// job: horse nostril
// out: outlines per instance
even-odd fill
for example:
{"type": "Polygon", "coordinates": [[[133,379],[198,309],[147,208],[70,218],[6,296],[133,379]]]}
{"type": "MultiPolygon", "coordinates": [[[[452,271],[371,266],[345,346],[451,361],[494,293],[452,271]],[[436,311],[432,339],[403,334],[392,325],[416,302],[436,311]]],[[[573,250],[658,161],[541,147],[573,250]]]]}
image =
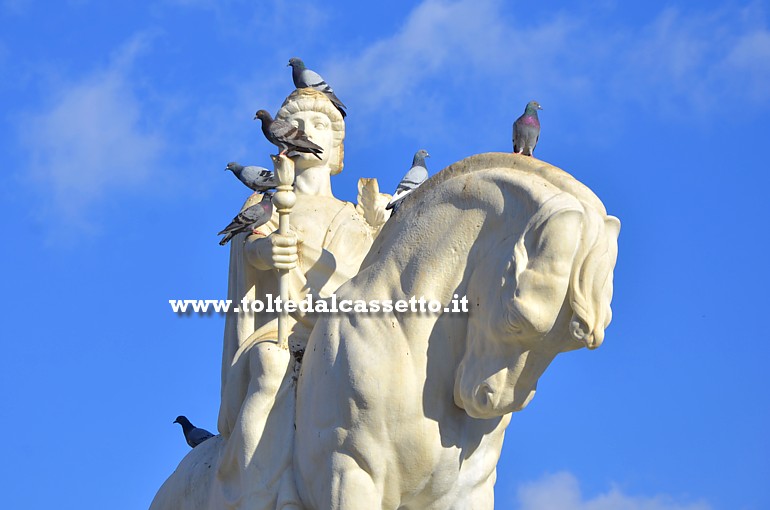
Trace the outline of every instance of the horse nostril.
{"type": "Polygon", "coordinates": [[[488,383],[483,383],[477,388],[476,395],[477,399],[481,406],[486,407],[493,406],[494,404],[493,400],[494,392],[488,383]]]}

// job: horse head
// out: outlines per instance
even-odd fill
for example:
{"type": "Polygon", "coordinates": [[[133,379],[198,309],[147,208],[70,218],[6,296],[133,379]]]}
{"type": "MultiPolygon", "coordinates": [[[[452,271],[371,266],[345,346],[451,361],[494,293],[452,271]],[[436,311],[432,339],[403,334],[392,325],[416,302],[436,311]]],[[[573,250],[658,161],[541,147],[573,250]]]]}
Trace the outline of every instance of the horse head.
{"type": "MultiPolygon", "coordinates": [[[[611,318],[612,274],[617,255],[617,240],[620,222],[580,194],[583,190],[559,191],[557,185],[557,192],[530,207],[535,212],[519,227],[512,224],[509,237],[485,241],[490,245],[476,251],[479,255],[468,284],[467,293],[470,305],[465,352],[455,374],[454,402],[473,418],[492,418],[523,409],[533,398],[539,378],[557,354],[585,346],[592,350],[600,345],[611,318]]],[[[511,199],[521,198],[511,193],[511,199]]]]}

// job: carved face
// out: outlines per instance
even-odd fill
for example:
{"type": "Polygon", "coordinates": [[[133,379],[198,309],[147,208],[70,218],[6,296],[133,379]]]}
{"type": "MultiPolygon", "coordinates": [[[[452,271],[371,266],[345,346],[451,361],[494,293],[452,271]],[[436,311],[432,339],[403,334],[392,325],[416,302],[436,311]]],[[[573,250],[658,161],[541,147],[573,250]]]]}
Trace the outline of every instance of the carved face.
{"type": "Polygon", "coordinates": [[[552,215],[545,221],[526,230],[518,240],[510,239],[490,251],[473,275],[468,290],[470,308],[466,351],[456,373],[454,392],[455,403],[474,418],[492,418],[523,409],[534,396],[538,379],[558,353],[582,347],[570,332],[571,309],[567,297],[573,262],[580,240],[582,213],[567,209],[552,215]]]}
{"type": "Polygon", "coordinates": [[[338,174],[343,168],[345,124],[341,115],[328,98],[322,93],[310,88],[302,88],[291,93],[277,113],[276,117],[288,122],[304,131],[312,141],[324,149],[320,160],[312,154],[292,154],[297,171],[314,167],[325,166],[329,168],[332,176],[338,174]]]}

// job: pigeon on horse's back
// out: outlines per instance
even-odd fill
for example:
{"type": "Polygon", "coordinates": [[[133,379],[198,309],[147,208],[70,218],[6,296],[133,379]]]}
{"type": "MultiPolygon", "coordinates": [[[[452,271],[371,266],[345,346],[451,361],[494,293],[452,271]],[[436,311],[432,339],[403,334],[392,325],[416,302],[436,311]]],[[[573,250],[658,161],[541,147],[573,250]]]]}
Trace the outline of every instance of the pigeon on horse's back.
{"type": "Polygon", "coordinates": [[[194,448],[215,435],[204,429],[196,427],[184,416],[180,415],[175,419],[173,423],[179,423],[182,427],[185,438],[186,441],[191,448],[194,448]]]}
{"type": "Polygon", "coordinates": [[[513,123],[513,152],[529,156],[533,156],[534,150],[539,138],[540,130],[540,125],[537,110],[542,110],[541,106],[537,101],[532,101],[527,104],[524,113],[513,123]]]}

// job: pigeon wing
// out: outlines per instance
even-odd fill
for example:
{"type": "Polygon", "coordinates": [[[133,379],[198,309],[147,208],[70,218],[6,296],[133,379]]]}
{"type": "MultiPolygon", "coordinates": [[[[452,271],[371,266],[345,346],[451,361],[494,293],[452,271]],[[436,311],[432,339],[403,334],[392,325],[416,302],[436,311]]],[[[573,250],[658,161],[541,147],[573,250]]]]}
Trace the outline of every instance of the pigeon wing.
{"type": "Polygon", "coordinates": [[[249,230],[265,223],[269,220],[272,213],[272,206],[269,213],[268,213],[260,202],[242,211],[234,218],[230,224],[217,234],[226,236],[218,243],[225,246],[235,235],[249,230]]]}
{"type": "Polygon", "coordinates": [[[273,188],[277,187],[277,182],[273,173],[273,172],[265,168],[257,166],[247,166],[242,170],[240,179],[246,186],[255,191],[261,192],[273,188]]]}
{"type": "Polygon", "coordinates": [[[206,440],[214,436],[212,433],[204,429],[195,427],[187,434],[186,439],[189,445],[194,448],[206,440]]]}
{"type": "Polygon", "coordinates": [[[339,110],[344,118],[346,114],[343,109],[347,108],[335,94],[330,85],[317,73],[309,69],[304,69],[300,76],[300,82],[303,87],[309,87],[326,94],[335,106],[339,110]]]}
{"type": "Polygon", "coordinates": [[[422,166],[415,166],[410,169],[399,184],[392,198],[386,207],[386,209],[392,209],[405,198],[404,197],[413,191],[423,183],[428,177],[428,172],[426,168],[422,166]]]}
{"type": "Polygon", "coordinates": [[[301,87],[309,87],[324,92],[332,90],[326,81],[316,72],[306,68],[301,73],[299,78],[301,87]]]}

